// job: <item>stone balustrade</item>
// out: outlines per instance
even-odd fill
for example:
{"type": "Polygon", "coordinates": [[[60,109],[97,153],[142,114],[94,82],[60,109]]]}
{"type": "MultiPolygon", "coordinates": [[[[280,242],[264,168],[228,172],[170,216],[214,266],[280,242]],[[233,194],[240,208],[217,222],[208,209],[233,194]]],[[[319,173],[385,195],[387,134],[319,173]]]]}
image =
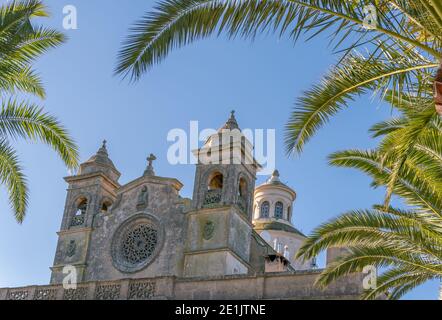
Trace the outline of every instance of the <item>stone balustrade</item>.
{"type": "Polygon", "coordinates": [[[204,201],[204,207],[208,208],[219,205],[221,203],[222,197],[222,190],[220,189],[217,189],[213,190],[208,190],[204,201]]]}
{"type": "Polygon", "coordinates": [[[0,300],[139,300],[162,299],[158,294],[162,294],[160,289],[157,293],[157,284],[166,285],[165,278],[157,278],[155,279],[143,279],[123,280],[107,282],[91,282],[78,284],[75,289],[64,289],[62,285],[34,286],[19,288],[12,288],[0,289],[0,300]]]}
{"type": "Polygon", "coordinates": [[[357,299],[362,292],[362,279],[360,275],[344,278],[323,291],[313,285],[320,270],[304,271],[279,273],[250,276],[225,276],[210,278],[191,278],[163,277],[140,279],[129,279],[114,281],[91,282],[78,284],[77,288],[65,290],[62,285],[34,286],[19,288],[12,288],[0,289],[0,300],[153,300],[176,299],[182,300],[201,299],[235,300],[280,299],[357,299]]]}

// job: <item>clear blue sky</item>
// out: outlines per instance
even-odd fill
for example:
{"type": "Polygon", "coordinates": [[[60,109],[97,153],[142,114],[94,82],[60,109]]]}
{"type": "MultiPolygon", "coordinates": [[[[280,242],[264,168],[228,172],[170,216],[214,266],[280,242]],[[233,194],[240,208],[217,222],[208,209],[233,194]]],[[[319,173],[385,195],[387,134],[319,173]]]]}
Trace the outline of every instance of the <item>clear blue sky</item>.
{"type": "MultiPolygon", "coordinates": [[[[62,30],[63,6],[73,3],[78,9],[78,30],[67,31],[69,42],[41,58],[36,65],[47,88],[47,100],[38,102],[63,122],[78,143],[82,162],[95,153],[103,139],[107,139],[110,156],[122,174],[120,182],[124,184],[140,176],[145,168],[147,155],[153,151],[160,159],[155,163],[157,175],[176,177],[185,184],[182,195],[190,198],[193,186],[194,166],[170,166],[166,160],[167,144],[166,137],[169,130],[175,128],[187,129],[191,120],[198,120],[203,128],[217,128],[226,120],[231,109],[235,109],[242,128],[275,128],[277,133],[277,166],[281,173],[281,178],[297,191],[298,197],[294,209],[294,224],[307,234],[317,225],[349,209],[366,208],[382,201],[383,191],[369,188],[370,179],[360,172],[329,167],[325,158],[332,152],[349,148],[368,148],[376,146],[376,141],[370,139],[367,130],[374,123],[391,116],[391,108],[365,96],[351,104],[351,108],[341,113],[310,142],[301,157],[288,159],[284,154],[283,128],[296,98],[322,75],[336,59],[327,46],[328,40],[323,37],[307,43],[300,42],[295,46],[288,40],[269,35],[260,37],[254,42],[221,38],[200,41],[172,53],[161,65],[157,66],[138,83],[134,85],[113,76],[118,49],[132,23],[153,7],[155,1],[147,0],[115,1],[94,0],[45,0],[52,14],[47,24],[62,30]]],[[[20,141],[16,145],[29,181],[30,199],[28,215],[23,225],[16,224],[9,208],[6,193],[1,189],[0,218],[0,287],[31,285],[48,283],[64,206],[67,185],[62,178],[67,175],[67,170],[53,152],[45,146],[37,144],[26,144],[20,141]]],[[[406,297],[416,299],[437,299],[438,283],[429,283],[417,289],[406,297]]]]}

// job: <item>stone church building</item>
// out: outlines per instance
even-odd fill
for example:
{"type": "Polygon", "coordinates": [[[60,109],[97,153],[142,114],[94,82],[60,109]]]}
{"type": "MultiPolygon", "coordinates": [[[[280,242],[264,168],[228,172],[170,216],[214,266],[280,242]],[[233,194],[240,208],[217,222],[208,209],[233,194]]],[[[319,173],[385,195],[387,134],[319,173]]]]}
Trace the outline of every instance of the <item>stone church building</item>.
{"type": "MultiPolygon", "coordinates": [[[[181,182],[174,178],[158,176],[154,169],[155,156],[150,155],[146,169],[140,177],[124,185],[119,184],[120,173],[110,158],[105,142],[95,155],[81,165],[78,174],[65,178],[68,185],[66,200],[50,282],[48,286],[0,289],[0,299],[103,299],[107,300],[118,299],[357,299],[362,292],[361,276],[353,276],[340,280],[323,291],[314,286],[319,270],[314,261],[299,261],[294,257],[306,236],[295,227],[296,217],[293,207],[297,192],[281,181],[278,170],[263,185],[255,186],[256,174],[261,168],[252,155],[253,146],[242,134],[233,113],[225,125],[194,153],[199,161],[196,167],[193,196],[191,200],[180,197],[181,182]],[[76,288],[63,287],[67,275],[74,270],[78,284],[76,288]],[[233,132],[239,133],[240,139],[232,139],[233,135],[225,135],[233,132]]],[[[332,262],[342,251],[333,249],[328,252],[327,263],[332,262]]]]}

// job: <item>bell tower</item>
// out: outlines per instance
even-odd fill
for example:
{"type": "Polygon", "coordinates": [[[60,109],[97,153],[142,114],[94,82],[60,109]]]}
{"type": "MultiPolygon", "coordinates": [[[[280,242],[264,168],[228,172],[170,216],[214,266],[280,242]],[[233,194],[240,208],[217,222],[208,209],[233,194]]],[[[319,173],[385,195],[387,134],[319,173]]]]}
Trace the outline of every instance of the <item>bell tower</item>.
{"type": "Polygon", "coordinates": [[[87,263],[89,244],[95,221],[100,215],[104,215],[110,211],[112,206],[116,199],[116,191],[119,186],[118,181],[120,174],[109,157],[106,145],[106,141],[104,141],[102,146],[95,155],[85,162],[81,164],[78,174],[64,178],[68,185],[67,194],[61,227],[58,233],[58,241],[51,278],[51,284],[57,284],[62,282],[64,277],[63,270],[65,266],[74,266],[77,273],[77,282],[83,281],[83,277],[87,263]]]}
{"type": "Polygon", "coordinates": [[[188,277],[201,276],[215,276],[237,274],[245,274],[250,272],[249,262],[252,227],[252,207],[256,176],[256,172],[260,167],[254,158],[252,153],[253,147],[249,140],[241,133],[233,111],[230,117],[223,127],[216,133],[209,137],[203,147],[193,152],[198,160],[196,169],[193,198],[193,210],[188,213],[189,220],[184,269],[184,276],[188,277]]]}

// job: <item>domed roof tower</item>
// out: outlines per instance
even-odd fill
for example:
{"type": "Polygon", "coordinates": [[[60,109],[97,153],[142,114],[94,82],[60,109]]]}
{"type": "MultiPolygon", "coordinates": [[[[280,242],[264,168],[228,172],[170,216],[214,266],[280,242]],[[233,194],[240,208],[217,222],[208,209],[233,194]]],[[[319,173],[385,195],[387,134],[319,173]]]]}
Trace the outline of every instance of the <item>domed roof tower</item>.
{"type": "Polygon", "coordinates": [[[296,253],[304,240],[307,237],[292,224],[293,204],[296,198],[296,192],[281,181],[279,171],[275,170],[270,178],[266,182],[255,189],[253,221],[255,231],[278,252],[286,257],[294,268],[298,270],[310,269],[312,266],[311,262],[303,263],[295,259],[296,253]]]}

